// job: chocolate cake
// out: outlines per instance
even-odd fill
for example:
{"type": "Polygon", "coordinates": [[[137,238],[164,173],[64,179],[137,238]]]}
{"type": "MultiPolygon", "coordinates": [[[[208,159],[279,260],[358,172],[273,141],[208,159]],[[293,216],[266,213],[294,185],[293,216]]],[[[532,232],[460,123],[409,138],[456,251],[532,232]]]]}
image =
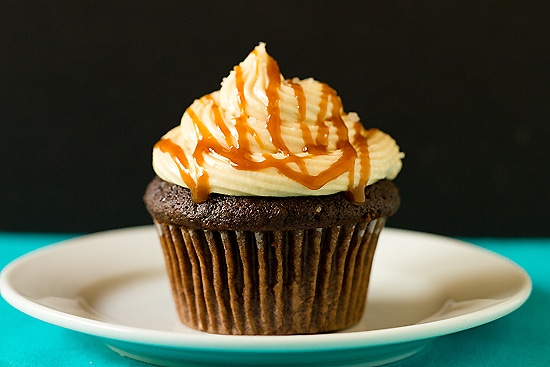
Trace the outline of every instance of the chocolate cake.
{"type": "Polygon", "coordinates": [[[144,199],[147,207],[155,221],[160,236],[177,310],[182,322],[196,329],[221,334],[254,334],[271,335],[298,334],[334,331],[354,325],[361,318],[365,304],[370,270],[379,233],[387,217],[397,210],[400,200],[396,186],[387,179],[368,186],[365,191],[367,199],[361,206],[351,203],[343,193],[326,196],[277,198],[263,197],[238,197],[214,194],[205,202],[199,204],[194,202],[188,189],[156,178],[148,186],[144,199]]]}
{"type": "Polygon", "coordinates": [[[338,226],[390,216],[396,212],[400,203],[397,187],[390,180],[383,180],[366,187],[365,192],[366,201],[359,205],[349,202],[344,193],[322,196],[303,196],[279,198],[275,197],[243,196],[239,197],[219,194],[211,194],[209,200],[200,204],[193,201],[189,189],[169,183],[157,177],[148,186],[144,198],[148,209],[158,222],[179,225],[191,229],[270,231],[277,230],[309,229],[313,228],[338,226]]]}

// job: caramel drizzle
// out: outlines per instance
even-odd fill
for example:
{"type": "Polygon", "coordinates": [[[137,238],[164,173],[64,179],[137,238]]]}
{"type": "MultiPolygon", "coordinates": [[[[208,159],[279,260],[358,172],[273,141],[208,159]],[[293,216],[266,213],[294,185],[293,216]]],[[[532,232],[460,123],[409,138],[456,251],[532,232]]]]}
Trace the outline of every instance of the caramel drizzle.
{"type": "Polygon", "coordinates": [[[212,107],[214,123],[225,138],[225,146],[218,142],[190,107],[186,111],[194,123],[198,141],[192,156],[193,162],[189,162],[182,148],[173,143],[170,139],[161,139],[155,146],[163,152],[169,153],[178,166],[182,179],[191,191],[194,202],[203,202],[207,200],[210,190],[207,173],[203,169],[205,155],[216,154],[228,160],[235,169],[255,171],[273,167],[285,176],[312,190],[318,190],[328,182],[335,179],[345,172],[349,173],[348,195],[353,202],[361,203],[365,200],[364,189],[366,183],[363,179],[356,187],[354,182],[355,159],[360,156],[361,177],[369,177],[370,167],[367,139],[360,134],[361,129],[357,128],[354,139],[361,148],[357,152],[349,140],[347,127],[341,117],[341,102],[335,91],[327,85],[323,84],[320,108],[316,121],[317,130],[315,137],[304,122],[306,117],[306,99],[302,86],[290,81],[295,96],[299,123],[304,143],[302,151],[309,154],[301,157],[290,151],[281,134],[280,98],[278,92],[281,80],[279,68],[274,58],[268,57],[267,72],[269,81],[266,92],[268,98],[266,128],[270,135],[271,142],[279,154],[276,158],[273,154],[264,153],[261,161],[253,159],[250,147],[250,137],[254,138],[258,145],[263,149],[264,145],[247,121],[248,117],[242,70],[239,65],[235,67],[235,74],[240,114],[235,120],[236,142],[211,95],[203,97],[212,107]],[[325,123],[325,117],[330,102],[332,106],[332,124],[336,129],[337,136],[336,149],[342,152],[338,160],[325,170],[316,175],[309,174],[305,161],[312,156],[328,155],[329,130],[330,126],[325,123]],[[189,168],[191,164],[198,169],[194,175],[189,168]],[[295,164],[299,170],[294,169],[295,164]]]}
{"type": "MultiPolygon", "coordinates": [[[[370,177],[370,158],[368,146],[368,139],[380,130],[372,128],[367,131],[366,137],[360,134],[362,126],[360,122],[356,122],[355,130],[356,132],[353,137],[355,146],[359,147],[358,153],[360,161],[360,180],[356,186],[353,185],[353,180],[350,182],[347,195],[350,200],[356,203],[363,203],[365,200],[365,188],[368,182],[368,177],[370,177]]],[[[353,177],[352,172],[349,177],[353,177]]]]}

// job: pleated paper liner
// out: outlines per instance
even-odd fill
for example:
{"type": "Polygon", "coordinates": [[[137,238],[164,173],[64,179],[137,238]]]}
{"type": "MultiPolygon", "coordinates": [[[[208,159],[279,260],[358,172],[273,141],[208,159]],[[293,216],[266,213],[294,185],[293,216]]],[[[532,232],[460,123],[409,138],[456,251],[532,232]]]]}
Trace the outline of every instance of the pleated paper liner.
{"type": "Polygon", "coordinates": [[[164,253],[172,291],[179,317],[184,324],[198,330],[220,334],[273,335],[306,334],[336,331],[355,325],[362,317],[365,305],[372,262],[379,235],[387,218],[381,217],[368,223],[364,222],[335,227],[300,230],[256,232],[248,231],[221,231],[188,229],[174,225],[156,223],[164,253]]]}

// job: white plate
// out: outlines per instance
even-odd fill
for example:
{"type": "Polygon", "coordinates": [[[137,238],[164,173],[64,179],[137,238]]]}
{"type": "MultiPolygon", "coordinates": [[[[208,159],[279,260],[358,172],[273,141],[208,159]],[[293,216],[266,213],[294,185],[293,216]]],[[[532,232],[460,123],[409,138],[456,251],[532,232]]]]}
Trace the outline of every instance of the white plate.
{"type": "Polygon", "coordinates": [[[0,279],[0,289],[4,298],[17,309],[46,322],[103,338],[108,346],[122,355],[159,365],[172,366],[184,363],[188,366],[223,365],[227,366],[260,365],[318,365],[329,366],[378,365],[402,359],[423,349],[433,338],[487,323],[511,312],[523,304],[530,294],[531,282],[525,271],[507,259],[470,244],[439,236],[388,228],[383,230],[375,258],[365,316],[358,326],[339,333],[289,336],[228,336],[207,334],[189,329],[179,323],[173,306],[168,281],[164,271],[163,258],[153,226],[147,226],[104,232],[73,239],[37,250],[14,261],[3,270],[0,279]]]}

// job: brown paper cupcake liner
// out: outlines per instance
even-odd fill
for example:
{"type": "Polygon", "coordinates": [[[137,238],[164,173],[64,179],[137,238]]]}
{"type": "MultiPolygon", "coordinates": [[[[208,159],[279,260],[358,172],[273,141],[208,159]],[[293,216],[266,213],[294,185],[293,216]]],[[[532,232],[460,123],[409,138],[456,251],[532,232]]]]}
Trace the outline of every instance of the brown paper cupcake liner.
{"type": "Polygon", "coordinates": [[[208,332],[222,334],[270,335],[305,334],[335,331],[353,326],[361,319],[365,306],[371,267],[379,234],[387,218],[381,217],[368,223],[364,222],[336,227],[299,230],[255,232],[249,231],[221,231],[188,229],[175,225],[156,223],[164,253],[167,269],[178,314],[182,322],[192,328],[208,332]]]}

